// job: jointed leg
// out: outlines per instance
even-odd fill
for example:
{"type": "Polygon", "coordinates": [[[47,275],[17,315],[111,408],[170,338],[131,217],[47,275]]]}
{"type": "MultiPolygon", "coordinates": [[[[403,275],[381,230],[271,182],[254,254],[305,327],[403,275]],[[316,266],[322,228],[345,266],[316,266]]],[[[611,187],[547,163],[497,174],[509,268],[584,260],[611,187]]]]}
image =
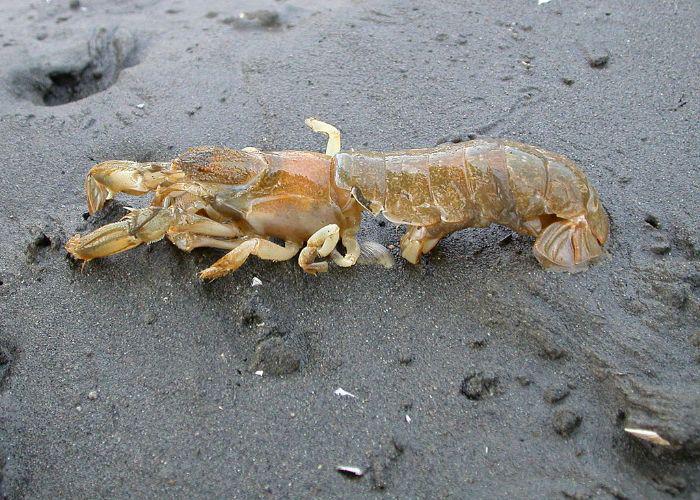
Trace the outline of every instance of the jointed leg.
{"type": "MultiPolygon", "coordinates": [[[[151,205],[167,207],[175,203],[181,208],[190,212],[197,211],[208,205],[203,200],[208,197],[210,193],[200,185],[187,182],[174,182],[176,183],[167,182],[156,187],[155,192],[151,205]]],[[[168,180],[171,180],[176,174],[172,174],[168,180]]]]}
{"type": "Polygon", "coordinates": [[[234,223],[220,223],[203,216],[195,214],[183,214],[168,232],[167,237],[179,248],[188,252],[199,247],[211,247],[232,250],[199,274],[201,278],[213,280],[234,271],[243,264],[250,255],[254,255],[266,260],[280,261],[292,258],[300,250],[300,245],[290,242],[286,242],[284,247],[275,244],[261,237],[247,235],[234,223]]]}
{"type": "Polygon", "coordinates": [[[429,252],[438,242],[440,238],[430,238],[426,227],[415,226],[411,226],[403,236],[400,241],[401,254],[403,258],[412,263],[417,264],[422,254],[429,252]]]}
{"type": "Polygon", "coordinates": [[[341,148],[340,133],[336,127],[321,121],[314,118],[307,118],[304,123],[311,128],[314,132],[325,133],[328,137],[328,141],[326,150],[326,154],[331,156],[339,153],[341,148]]]}
{"type": "Polygon", "coordinates": [[[182,213],[177,219],[168,232],[168,236],[180,233],[195,233],[214,237],[229,238],[239,238],[245,235],[236,223],[232,222],[226,223],[220,223],[202,215],[187,213],[182,213]]]}
{"type": "Polygon", "coordinates": [[[200,272],[199,277],[204,280],[212,280],[223,276],[239,268],[251,254],[265,260],[280,261],[291,259],[299,250],[300,245],[287,241],[283,247],[265,239],[257,238],[248,239],[241,242],[231,242],[237,245],[235,248],[218,260],[208,268],[200,272]]]}
{"type": "Polygon", "coordinates": [[[343,229],[340,235],[343,245],[346,251],[344,256],[340,254],[337,250],[333,249],[330,255],[335,264],[341,267],[350,267],[356,263],[358,259],[362,254],[362,250],[357,240],[357,233],[359,232],[362,215],[362,207],[354,198],[349,197],[347,203],[342,207],[343,219],[343,229]]]}
{"type": "Polygon", "coordinates": [[[234,223],[223,224],[199,215],[184,213],[174,206],[167,209],[159,207],[150,207],[143,209],[133,210],[119,221],[102,227],[86,235],[75,235],[66,243],[66,248],[73,257],[87,261],[107,256],[134,248],[142,243],[149,243],[160,240],[167,234],[168,238],[180,248],[189,251],[199,246],[210,246],[229,249],[234,248],[231,244],[231,239],[240,239],[243,233],[234,223]],[[198,240],[192,237],[199,236],[198,240]]]}
{"type": "Polygon", "coordinates": [[[217,238],[195,233],[183,232],[184,233],[168,234],[166,236],[171,242],[181,250],[188,252],[200,247],[211,248],[215,248],[227,250],[232,250],[238,247],[246,238],[237,238],[233,239],[217,238]]]}
{"type": "Polygon", "coordinates": [[[85,181],[85,187],[87,196],[89,213],[93,214],[104,206],[105,201],[113,198],[115,194],[122,192],[133,195],[142,195],[154,190],[165,181],[175,182],[183,177],[184,173],[170,169],[171,162],[153,163],[141,163],[130,161],[121,161],[116,160],[103,162],[93,167],[89,172],[85,181]]]}
{"type": "Polygon", "coordinates": [[[141,210],[133,210],[119,221],[104,226],[86,235],[74,235],[66,244],[66,249],[74,258],[87,261],[107,256],[131,249],[143,243],[150,243],[162,239],[176,218],[173,211],[156,207],[149,207],[141,210]]]}
{"type": "Polygon", "coordinates": [[[196,214],[184,213],[179,216],[177,221],[168,231],[166,235],[168,239],[180,249],[189,252],[196,248],[203,247],[221,248],[230,250],[236,248],[243,240],[243,233],[235,223],[224,224],[196,214]]]}
{"type": "Polygon", "coordinates": [[[341,236],[341,240],[346,250],[345,256],[341,255],[337,250],[333,250],[331,256],[336,265],[343,267],[350,267],[355,264],[361,253],[361,249],[357,239],[357,229],[355,228],[344,230],[341,236]]]}
{"type": "Polygon", "coordinates": [[[227,249],[232,250],[199,275],[204,279],[215,279],[239,268],[251,254],[263,259],[279,261],[291,259],[300,249],[300,244],[288,242],[282,247],[262,238],[248,239],[234,223],[223,224],[199,215],[180,212],[175,206],[167,209],[159,207],[149,207],[141,210],[133,210],[118,222],[106,225],[86,235],[75,235],[66,244],[67,251],[75,258],[87,261],[107,256],[131,249],[143,243],[149,243],[160,240],[166,235],[179,248],[188,251],[201,246],[227,249]]]}
{"type": "Polygon", "coordinates": [[[310,274],[314,275],[320,272],[326,272],[328,269],[328,262],[314,262],[317,257],[326,257],[334,251],[339,239],[339,226],[335,224],[330,224],[315,232],[307,241],[306,246],[299,255],[298,262],[304,271],[310,274]]]}
{"type": "Polygon", "coordinates": [[[463,228],[465,226],[458,224],[444,223],[431,226],[411,226],[403,236],[400,241],[401,255],[408,261],[416,265],[422,255],[430,252],[437,244],[441,238],[453,231],[463,228]]]}

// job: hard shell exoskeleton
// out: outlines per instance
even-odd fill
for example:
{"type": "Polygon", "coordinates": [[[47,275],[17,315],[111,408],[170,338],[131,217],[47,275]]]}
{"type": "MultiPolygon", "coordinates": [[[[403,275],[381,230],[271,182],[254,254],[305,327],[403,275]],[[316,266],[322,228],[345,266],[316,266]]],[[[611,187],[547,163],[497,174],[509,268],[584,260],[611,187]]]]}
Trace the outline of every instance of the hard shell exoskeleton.
{"type": "Polygon", "coordinates": [[[389,267],[393,261],[387,249],[371,241],[360,245],[357,240],[363,207],[398,224],[410,226],[400,243],[403,258],[415,263],[448,233],[467,227],[482,227],[495,223],[536,238],[533,252],[543,267],[576,272],[603,256],[609,229],[608,219],[595,189],[571,160],[546,150],[508,140],[484,139],[429,148],[390,152],[340,151],[340,134],[336,128],[312,118],[306,122],[315,131],[329,135],[326,154],[302,151],[263,152],[254,148],[234,149],[219,147],[194,147],[170,162],[142,163],[127,161],[107,161],[92,167],[85,181],[89,213],[94,213],[119,192],[137,195],[156,193],[149,207],[132,211],[121,220],[82,236],[76,235],[65,245],[70,254],[85,261],[106,256],[166,237],[182,250],[189,251],[198,247],[214,247],[230,251],[199,275],[205,279],[215,279],[240,267],[251,254],[267,260],[288,260],[299,252],[298,263],[310,274],[326,271],[329,263],[315,260],[329,256],[338,266],[351,267],[361,255],[389,267]],[[340,240],[346,249],[344,256],[335,248],[340,240]]]}

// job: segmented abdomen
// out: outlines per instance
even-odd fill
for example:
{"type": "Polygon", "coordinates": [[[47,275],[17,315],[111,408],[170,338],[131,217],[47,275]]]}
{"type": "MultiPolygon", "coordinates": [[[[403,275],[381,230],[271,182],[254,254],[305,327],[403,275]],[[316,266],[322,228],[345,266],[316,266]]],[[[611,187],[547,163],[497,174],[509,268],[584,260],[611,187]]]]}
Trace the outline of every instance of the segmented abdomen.
{"type": "Polygon", "coordinates": [[[383,153],[373,152],[344,152],[336,155],[336,182],[341,188],[354,189],[357,199],[374,213],[382,212],[389,220],[399,223],[428,226],[442,222],[480,227],[495,223],[506,225],[517,230],[525,230],[522,226],[523,222],[543,214],[554,214],[565,219],[584,214],[590,208],[598,208],[597,194],[590,186],[584,174],[568,159],[541,149],[508,140],[476,140],[458,144],[443,145],[435,148],[419,149],[383,153]]]}

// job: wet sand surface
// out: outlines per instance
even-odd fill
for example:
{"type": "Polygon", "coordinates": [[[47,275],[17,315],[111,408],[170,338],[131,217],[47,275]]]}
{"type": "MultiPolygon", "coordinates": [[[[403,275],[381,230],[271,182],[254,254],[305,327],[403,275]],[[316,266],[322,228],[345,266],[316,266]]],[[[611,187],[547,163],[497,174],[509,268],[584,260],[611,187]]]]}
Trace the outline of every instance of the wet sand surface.
{"type": "MultiPolygon", "coordinates": [[[[457,2],[351,1],[273,2],[57,1],[14,2],[0,1],[0,155],[0,303],[0,497],[433,497],[698,498],[700,442],[700,172],[698,115],[700,6],[697,2],[573,1],[457,2]],[[323,150],[323,139],[303,126],[306,116],[318,117],[341,128],[344,148],[399,149],[483,136],[507,137],[562,153],[578,162],[597,188],[613,222],[608,260],[577,276],[542,271],[531,253],[532,240],[496,226],[455,232],[416,267],[398,259],[393,270],[361,265],[315,277],[304,275],[295,262],[271,263],[252,259],[235,274],[205,285],[195,275],[222,254],[204,249],[185,254],[165,241],[81,266],[71,263],[62,247],[68,237],[118,219],[126,206],[144,206],[146,199],[125,198],[87,219],[82,179],[93,164],[106,159],[164,161],[195,145],[323,150]],[[625,426],[654,430],[671,445],[652,445],[625,434],[625,426]],[[356,478],[335,471],[338,465],[359,467],[364,475],[356,478]],[[335,395],[339,387],[357,397],[335,395]]],[[[360,238],[396,246],[402,229],[366,215],[360,238]]]]}

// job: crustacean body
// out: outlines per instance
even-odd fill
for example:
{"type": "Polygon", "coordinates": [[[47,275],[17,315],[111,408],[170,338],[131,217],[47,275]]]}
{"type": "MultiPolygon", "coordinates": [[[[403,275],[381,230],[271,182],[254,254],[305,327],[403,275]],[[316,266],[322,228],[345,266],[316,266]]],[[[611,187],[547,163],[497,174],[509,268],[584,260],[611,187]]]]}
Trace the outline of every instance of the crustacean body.
{"type": "Polygon", "coordinates": [[[150,207],[133,210],[120,221],[70,239],[65,247],[72,256],[86,261],[110,255],[166,237],[182,250],[189,251],[198,247],[215,247],[230,251],[199,275],[204,279],[215,279],[240,267],[251,254],[267,260],[287,260],[299,253],[299,265],[310,274],[326,271],[329,263],[315,259],[329,256],[338,266],[352,266],[362,253],[387,266],[392,262],[387,250],[375,243],[358,244],[357,239],[363,207],[396,223],[411,226],[401,240],[402,256],[414,264],[448,233],[467,227],[482,227],[496,222],[521,233],[535,236],[534,255],[544,267],[576,272],[605,254],[603,247],[608,235],[608,219],[596,192],[584,175],[570,160],[545,150],[507,140],[479,140],[397,152],[340,152],[340,135],[336,128],[312,118],[306,124],[329,137],[326,154],[300,151],[262,152],[252,147],[239,150],[217,147],[193,148],[169,163],[140,163],[125,161],[106,161],[92,168],[85,182],[90,214],[102,208],[106,200],[121,192],[133,195],[156,193],[150,207]],[[340,240],[347,251],[344,256],[335,249],[340,240]],[[284,246],[273,242],[272,238],[284,241],[284,246]]]}
{"type": "Polygon", "coordinates": [[[336,182],[339,187],[351,190],[358,201],[374,214],[381,213],[390,221],[411,226],[401,240],[402,257],[416,264],[421,254],[429,252],[441,238],[454,231],[468,227],[484,227],[494,223],[506,226],[519,233],[536,237],[534,255],[544,267],[572,271],[581,270],[604,254],[603,246],[609,233],[608,217],[600,203],[598,195],[585,176],[571,160],[551,152],[514,141],[495,139],[480,139],[457,144],[446,144],[433,148],[388,152],[344,152],[336,155],[336,182]]]}

